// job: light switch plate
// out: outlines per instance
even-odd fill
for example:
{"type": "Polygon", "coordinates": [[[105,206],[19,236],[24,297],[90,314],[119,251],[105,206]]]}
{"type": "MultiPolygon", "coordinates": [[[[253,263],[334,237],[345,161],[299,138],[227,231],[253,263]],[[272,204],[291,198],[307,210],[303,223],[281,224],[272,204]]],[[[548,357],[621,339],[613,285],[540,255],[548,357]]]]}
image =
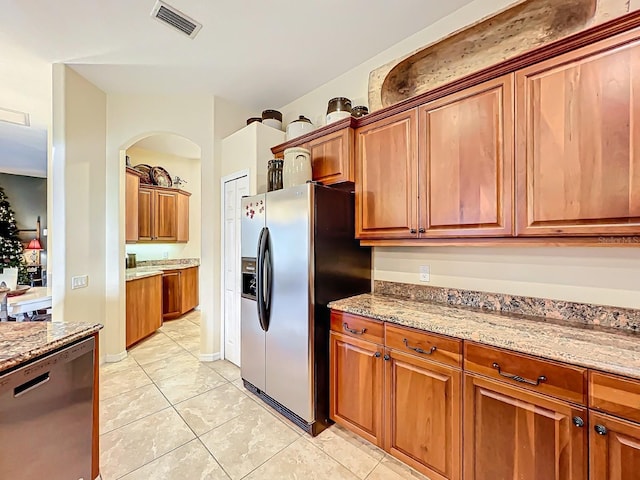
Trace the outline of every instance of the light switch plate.
{"type": "Polygon", "coordinates": [[[429,282],[430,280],[430,266],[428,265],[420,265],[419,270],[419,280],[422,282],[429,282]]]}
{"type": "Polygon", "coordinates": [[[86,288],[88,285],[88,275],[82,275],[80,276],[76,276],[72,277],[71,282],[71,288],[73,289],[86,288]]]}

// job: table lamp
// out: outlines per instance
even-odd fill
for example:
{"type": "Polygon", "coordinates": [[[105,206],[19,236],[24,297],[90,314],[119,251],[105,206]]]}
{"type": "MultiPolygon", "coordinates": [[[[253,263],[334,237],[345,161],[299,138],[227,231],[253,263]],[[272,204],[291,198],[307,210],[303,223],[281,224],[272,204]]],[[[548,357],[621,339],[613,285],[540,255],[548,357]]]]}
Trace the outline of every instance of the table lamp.
{"type": "Polygon", "coordinates": [[[35,264],[39,263],[38,259],[39,251],[43,249],[38,239],[37,238],[33,238],[29,243],[26,249],[27,250],[31,250],[31,261],[34,265],[35,264]]]}

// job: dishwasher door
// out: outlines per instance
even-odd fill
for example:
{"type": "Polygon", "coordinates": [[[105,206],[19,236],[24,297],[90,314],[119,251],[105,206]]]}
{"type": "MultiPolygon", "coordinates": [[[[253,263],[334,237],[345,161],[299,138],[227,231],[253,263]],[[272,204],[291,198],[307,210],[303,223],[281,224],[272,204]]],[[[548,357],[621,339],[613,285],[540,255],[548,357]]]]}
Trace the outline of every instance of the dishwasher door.
{"type": "Polygon", "coordinates": [[[0,479],[33,480],[91,480],[93,404],[94,341],[92,337],[0,376],[0,479]]]}

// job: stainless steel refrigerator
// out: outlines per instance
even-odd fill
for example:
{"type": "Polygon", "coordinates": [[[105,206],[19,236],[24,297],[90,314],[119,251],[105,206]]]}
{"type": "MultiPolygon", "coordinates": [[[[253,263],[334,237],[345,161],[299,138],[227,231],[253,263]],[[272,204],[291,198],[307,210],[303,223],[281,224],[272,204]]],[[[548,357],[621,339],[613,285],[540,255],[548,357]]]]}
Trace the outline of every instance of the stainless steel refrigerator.
{"type": "Polygon", "coordinates": [[[244,385],[281,413],[314,436],[329,424],[329,343],[330,317],[327,303],[333,300],[370,291],[371,252],[354,239],[354,196],[349,192],[310,183],[242,199],[241,231],[242,281],[241,318],[241,369],[244,385]]]}

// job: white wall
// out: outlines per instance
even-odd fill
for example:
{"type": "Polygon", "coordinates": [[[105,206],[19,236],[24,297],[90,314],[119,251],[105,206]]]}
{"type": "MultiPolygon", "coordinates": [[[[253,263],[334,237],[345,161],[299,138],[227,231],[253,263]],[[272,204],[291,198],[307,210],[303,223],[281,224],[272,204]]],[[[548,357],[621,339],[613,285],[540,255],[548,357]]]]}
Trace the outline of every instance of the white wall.
{"type": "Polygon", "coordinates": [[[53,321],[78,322],[97,322],[105,324],[104,296],[105,292],[105,223],[98,220],[104,218],[105,198],[106,94],[65,65],[57,64],[53,66],[54,120],[52,131],[53,155],[50,184],[54,188],[53,195],[49,240],[53,253],[53,260],[51,281],[53,297],[53,321]],[[88,275],[88,287],[71,291],[71,276],[88,275]]]}
{"type": "MultiPolygon", "coordinates": [[[[418,269],[421,264],[431,265],[431,281],[428,285],[464,288],[640,308],[640,248],[628,248],[593,247],[587,248],[565,247],[532,248],[498,247],[410,247],[396,248],[373,248],[374,279],[413,283],[418,283],[418,269]]],[[[369,72],[397,58],[401,57],[508,6],[513,0],[478,0],[464,7],[333,80],[279,109],[283,112],[285,125],[299,114],[305,114],[317,125],[323,125],[328,99],[337,96],[346,96],[352,99],[354,105],[367,103],[369,72]]],[[[630,10],[640,9],[640,0],[630,2],[630,10]]]]}
{"type": "Polygon", "coordinates": [[[192,258],[200,258],[201,248],[201,164],[200,159],[187,158],[133,146],[127,150],[126,154],[130,157],[131,165],[136,165],[142,163],[154,166],[160,166],[169,172],[172,178],[178,176],[188,182],[180,188],[192,194],[189,199],[189,241],[185,243],[142,244],[126,244],[126,253],[135,253],[137,260],[163,260],[165,253],[169,259],[192,258]]]}
{"type": "MultiPolygon", "coordinates": [[[[107,99],[107,168],[106,172],[107,198],[106,223],[112,227],[107,230],[107,317],[117,319],[117,326],[106,332],[106,348],[107,360],[115,360],[124,355],[125,341],[125,288],[123,259],[125,255],[124,232],[124,176],[125,164],[124,151],[137,141],[151,134],[167,133],[179,135],[188,138],[201,147],[202,185],[210,185],[213,179],[211,174],[207,179],[207,172],[212,171],[214,160],[214,98],[206,95],[164,96],[111,94],[107,99]]],[[[213,306],[210,300],[214,294],[214,274],[210,251],[213,247],[208,239],[214,237],[214,225],[203,216],[201,222],[202,256],[200,274],[201,308],[202,313],[201,334],[201,348],[203,352],[211,352],[216,319],[213,314],[213,306]]],[[[202,192],[202,204],[207,205],[216,200],[215,192],[205,188],[202,192]]]]}

